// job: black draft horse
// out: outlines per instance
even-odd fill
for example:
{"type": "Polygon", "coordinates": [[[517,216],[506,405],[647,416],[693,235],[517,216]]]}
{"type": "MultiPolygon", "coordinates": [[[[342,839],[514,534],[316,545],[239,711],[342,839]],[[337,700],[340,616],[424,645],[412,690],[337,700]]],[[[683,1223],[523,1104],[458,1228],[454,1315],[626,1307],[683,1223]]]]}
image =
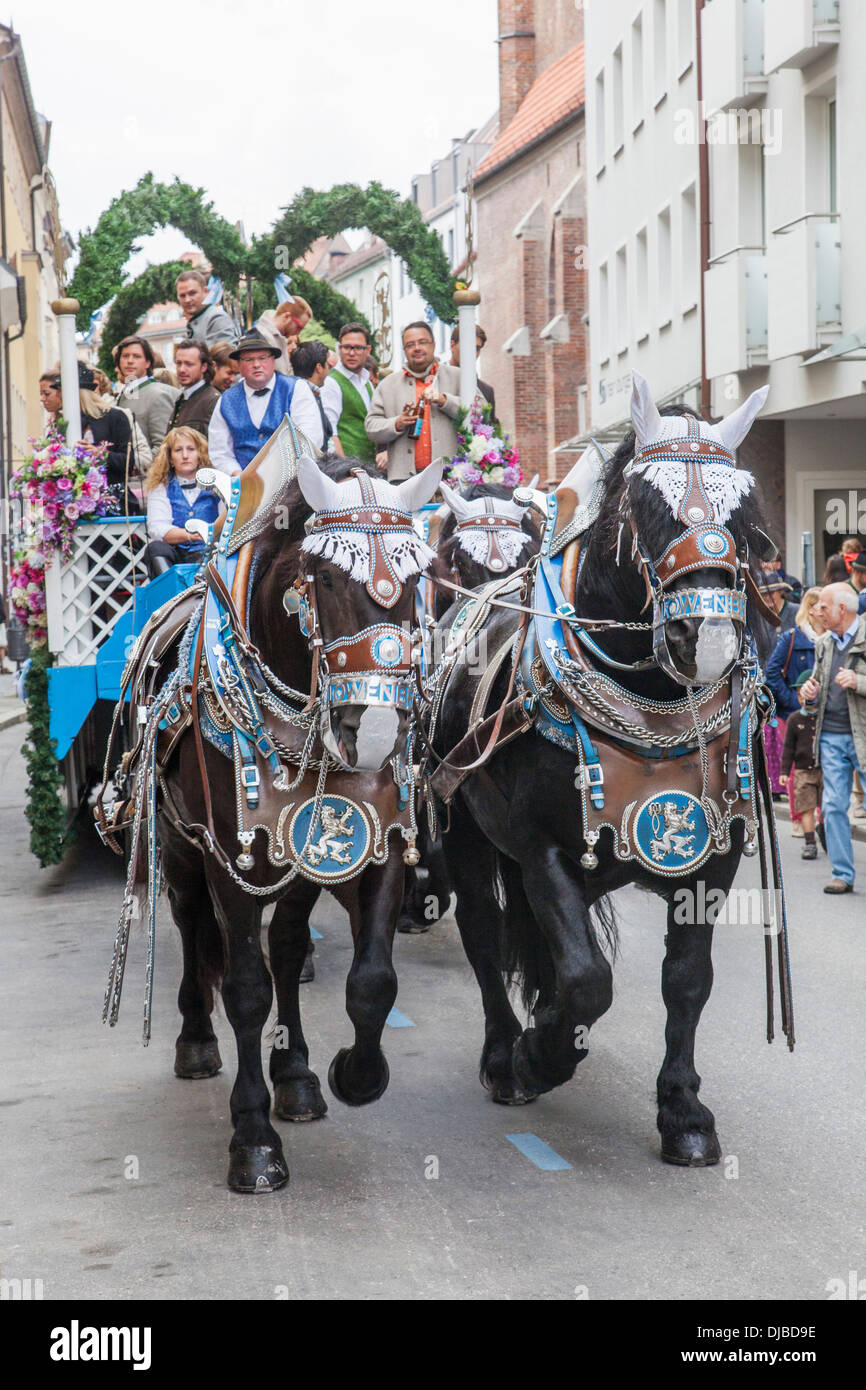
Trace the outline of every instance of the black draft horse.
{"type": "MultiPolygon", "coordinates": [[[[469,591],[507,576],[539,550],[539,531],[531,526],[524,506],[514,502],[512,490],[498,484],[476,483],[457,496],[444,484],[442,490],[448,512],[437,535],[435,556],[424,584],[427,612],[440,621],[455,599],[447,585],[456,584],[469,591]],[[491,516],[499,525],[487,525],[491,516]]],[[[431,840],[424,815],[419,823],[420,866],[407,871],[405,897],[397,929],[404,934],[422,934],[448,910],[453,891],[440,840],[431,840]]],[[[442,656],[441,651],[432,652],[433,664],[442,656]]]]}
{"type": "MultiPolygon", "coordinates": [[[[661,897],[669,909],[661,988],[667,1011],[666,1051],[656,1085],[663,1158],[676,1164],[700,1166],[717,1162],[720,1155],[713,1114],[698,1098],[700,1079],[694,1065],[695,1030],[712,985],[711,941],[718,908],[700,925],[681,925],[674,914],[674,889],[697,889],[697,876],[666,880],[635,862],[615,859],[608,829],[597,843],[598,868],[584,871],[581,800],[575,785],[575,757],[531,730],[498,750],[487,766],[467,779],[452,802],[443,845],[457,896],[456,916],[464,946],[482,992],[486,1034],[479,1067],[482,1083],[499,1104],[523,1104],[569,1080],[587,1052],[588,1029],[610,1008],[617,926],[606,895],[634,880],[661,897]],[[518,980],[532,1025],[523,1030],[510,1004],[508,984],[518,980]]],[[[652,557],[660,554],[683,529],[658,491],[639,476],[626,479],[623,471],[635,453],[635,434],[627,436],[608,465],[601,513],[584,538],[584,558],[575,598],[576,612],[584,617],[646,622],[645,581],[631,557],[631,531],[620,544],[624,490],[640,537],[652,557]]],[[[456,679],[446,695],[435,745],[440,756],[455,748],[466,729],[472,687],[456,679]]],[[[742,821],[733,822],[730,852],[711,857],[700,870],[708,896],[711,888],[729,892],[740,861],[744,838],[742,821]]],[[[660,701],[682,700],[683,689],[658,667],[631,673],[615,671],[615,679],[630,692],[660,701]]],[[[651,655],[647,632],[616,631],[595,638],[613,659],[629,664],[651,655]]],[[[754,539],[762,517],[754,493],[745,495],[726,525],[738,543],[754,539]]],[[[694,660],[699,618],[669,624],[669,645],[686,669],[694,660]]],[[[486,624],[488,650],[496,650],[519,619],[501,611],[486,624]]],[[[705,587],[731,583],[718,568],[689,574],[684,582],[705,587]]],[[[770,632],[749,601],[749,623],[762,651],[770,632]]],[[[504,694],[507,672],[500,675],[488,707],[494,710],[504,694]]],[[[685,407],[671,406],[662,415],[692,415],[685,407]]]]}
{"type": "MultiPolygon", "coordinates": [[[[271,1096],[262,1072],[261,1039],[276,987],[278,1040],[269,1053],[275,1113],[282,1120],[305,1121],[321,1118],[327,1109],[316,1074],[311,1069],[300,1016],[298,984],[309,941],[309,918],[322,886],[299,875],[278,893],[268,888],[285,874],[265,861],[262,832],[257,832],[258,862],[244,877],[261,892],[252,896],[229,875],[215,856],[196,845],[163,803],[159,811],[159,835],[171,909],[183,942],[183,973],[178,1000],[183,1023],[176,1047],[175,1073],[190,1080],[215,1075],[222,1065],[211,1020],[215,990],[219,987],[237,1043],[238,1071],[231,1097],[232,1135],[228,1184],[234,1191],[262,1193],[279,1189],[289,1178],[280,1137],[269,1119],[271,1096]],[[269,969],[261,945],[262,911],[270,901],[276,903],[268,931],[269,969]]],[[[404,579],[400,600],[386,612],[360,583],[335,563],[300,552],[311,509],[295,479],[272,520],[256,541],[256,561],[249,612],[249,634],[268,668],[285,686],[302,693],[311,689],[311,656],[306,636],[283,602],[299,578],[312,573],[322,641],[359,634],[382,622],[413,629],[417,574],[404,579]]],[[[362,1105],[381,1097],[390,1079],[380,1037],[398,989],[391,947],[404,889],[403,840],[392,831],[389,856],[384,866],[368,865],[357,877],[328,888],[349,914],[355,952],[346,985],[346,1008],[355,1032],[354,1046],[337,1052],[328,1074],[332,1092],[347,1105],[362,1105]]],[[[365,709],[347,704],[330,712],[330,735],[343,752],[335,786],[342,795],[373,800],[382,776],[358,756],[358,732],[365,709]]],[[[186,732],[164,775],[173,806],[186,826],[205,824],[206,808],[193,730],[186,732]]],[[[233,762],[205,741],[203,751],[216,839],[231,859],[237,854],[233,762]]],[[[430,468],[430,480],[417,479],[416,498],[403,495],[410,484],[389,488],[372,469],[366,470],[390,505],[415,511],[435,488],[440,470],[430,468]]],[[[322,465],[327,484],[343,481],[358,461],[322,465]]],[[[378,765],[386,768],[392,753],[405,746],[409,717],[401,710],[394,745],[378,765]]]]}

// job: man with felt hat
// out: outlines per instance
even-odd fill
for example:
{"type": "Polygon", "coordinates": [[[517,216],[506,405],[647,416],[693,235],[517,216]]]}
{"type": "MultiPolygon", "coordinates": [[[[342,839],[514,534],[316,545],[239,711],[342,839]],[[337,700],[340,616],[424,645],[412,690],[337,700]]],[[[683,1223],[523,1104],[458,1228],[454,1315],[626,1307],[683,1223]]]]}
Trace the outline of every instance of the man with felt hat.
{"type": "Polygon", "coordinates": [[[778,572],[765,570],[758,576],[758,588],[762,598],[780,616],[780,633],[790,632],[796,624],[797,605],[789,600],[793,586],[778,572]]]}
{"type": "Polygon", "coordinates": [[[230,356],[237,361],[241,379],[223,393],[211,417],[208,432],[208,446],[212,466],[229,474],[237,474],[245,469],[289,413],[296,379],[276,372],[276,363],[281,351],[253,329],[243,336],[230,356]]]}
{"type": "Polygon", "coordinates": [[[862,615],[866,610],[866,551],[860,551],[851,562],[848,582],[858,596],[858,612],[862,615]]]}

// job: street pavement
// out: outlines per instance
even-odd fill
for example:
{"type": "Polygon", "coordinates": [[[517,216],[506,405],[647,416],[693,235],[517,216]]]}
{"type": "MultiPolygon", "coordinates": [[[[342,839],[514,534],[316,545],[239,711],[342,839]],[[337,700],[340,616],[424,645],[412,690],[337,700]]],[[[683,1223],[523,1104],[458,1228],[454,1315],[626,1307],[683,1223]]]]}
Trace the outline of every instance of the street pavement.
{"type": "MultiPolygon", "coordinates": [[[[658,985],[665,925],[657,899],[630,888],[616,895],[622,933],[613,1007],[592,1032],[589,1054],[571,1083],[525,1109],[492,1105],[476,1080],[482,1025],[479,997],[451,915],[422,937],[397,938],[400,1026],[385,1029],[392,1084],[379,1103],[349,1110],[331,1096],[326,1120],[296,1127],[278,1121],[291,1171],[289,1187],[268,1197],[239,1196],[225,1189],[235,1045],[221,1008],[216,1023],[226,1069],[211,1081],[179,1081],[171,1074],[181,953],[165,906],[160,907],[153,1036],[149,1049],[139,1046],[145,957],[140,933],[131,946],[119,1026],[109,1031],[99,1017],[122,891],[121,865],[86,831],[62,867],[41,872],[27,851],[21,725],[0,734],[0,1277],[41,1280],[44,1299],[676,1299],[827,1299],[829,1281],[864,1277],[862,1068],[866,847],[854,845],[862,891],[839,899],[822,895],[828,863],[803,863],[787,826],[780,826],[790,902],[797,1048],[764,1040],[763,946],[760,925],[730,925],[717,931],[714,989],[697,1036],[703,1099],[715,1110],[724,1160],[711,1170],[666,1167],[658,1158],[653,1092],[663,1050],[664,1013],[658,985]],[[550,1169],[536,1166],[537,1142],[508,1136],[532,1135],[564,1162],[550,1169]]],[[[312,1063],[324,1082],[333,1052],[352,1041],[342,993],[352,950],[344,913],[327,897],[317,906],[317,978],[301,994],[312,1063]]],[[[752,860],[737,885],[757,883],[752,860]]]]}
{"type": "Polygon", "coordinates": [[[0,672],[0,730],[4,729],[24,721],[26,715],[24,703],[17,696],[15,686],[15,676],[5,672],[0,672]]]}

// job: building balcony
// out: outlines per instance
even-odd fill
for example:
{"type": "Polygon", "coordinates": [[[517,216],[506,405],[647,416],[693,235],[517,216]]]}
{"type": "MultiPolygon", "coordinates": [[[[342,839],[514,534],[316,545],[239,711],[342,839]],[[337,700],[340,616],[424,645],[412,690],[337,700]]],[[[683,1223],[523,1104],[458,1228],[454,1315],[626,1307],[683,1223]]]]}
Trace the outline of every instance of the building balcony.
{"type": "Polygon", "coordinates": [[[767,92],[764,58],[764,0],[713,0],[702,11],[702,69],[705,110],[708,117],[719,111],[752,106],[767,92]]]}
{"type": "Polygon", "coordinates": [[[705,274],[706,339],[707,343],[707,375],[711,378],[742,372],[767,362],[768,324],[767,258],[762,248],[740,247],[715,259],[705,274]]]}
{"type": "Polygon", "coordinates": [[[840,222],[838,214],[811,214],[776,230],[768,247],[769,295],[768,353],[770,360],[816,351],[834,342],[841,334],[841,255],[840,222]]]}
{"type": "Polygon", "coordinates": [[[768,75],[782,68],[804,68],[839,44],[840,33],[839,0],[765,0],[764,51],[765,71],[768,75]]]}

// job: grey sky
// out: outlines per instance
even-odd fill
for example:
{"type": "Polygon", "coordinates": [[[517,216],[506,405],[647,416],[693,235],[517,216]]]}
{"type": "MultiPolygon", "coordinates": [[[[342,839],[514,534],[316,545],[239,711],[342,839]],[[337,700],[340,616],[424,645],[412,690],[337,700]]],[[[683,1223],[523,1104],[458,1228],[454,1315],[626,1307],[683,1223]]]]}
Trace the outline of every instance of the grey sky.
{"type": "MultiPolygon", "coordinates": [[[[408,195],[410,176],[447,151],[451,140],[483,122],[497,106],[496,0],[442,0],[413,7],[405,0],[331,0],[319,5],[291,0],[154,0],[133,6],[84,6],[80,0],[21,0],[9,20],[21,35],[36,106],[53,122],[50,163],[57,182],[63,223],[75,235],[95,222],[112,197],[150,170],[163,181],[175,176],[205,188],[219,211],[231,221],[242,220],[248,234],[267,230],[280,209],[305,185],[322,188],[346,181],[364,184],[374,178],[408,195]]],[[[182,247],[184,238],[167,231],[147,243],[147,259],[165,260],[182,247]]]]}

